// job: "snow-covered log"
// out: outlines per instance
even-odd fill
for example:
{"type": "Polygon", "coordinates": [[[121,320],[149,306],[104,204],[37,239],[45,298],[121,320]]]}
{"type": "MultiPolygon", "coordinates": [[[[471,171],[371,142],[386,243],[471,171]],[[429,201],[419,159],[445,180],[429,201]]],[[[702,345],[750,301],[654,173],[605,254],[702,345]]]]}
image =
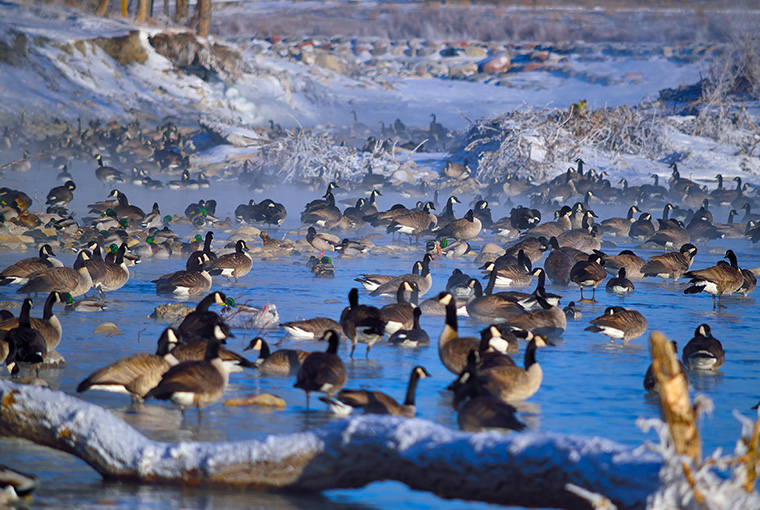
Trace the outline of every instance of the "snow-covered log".
{"type": "Polygon", "coordinates": [[[662,458],[649,452],[633,451],[606,439],[536,433],[503,435],[498,433],[473,434],[456,431],[424,420],[374,416],[357,417],[340,421],[312,431],[232,443],[163,443],[150,440],[104,409],[54,390],[0,381],[0,434],[18,437],[78,456],[106,478],[147,482],[230,485],[291,490],[320,490],[360,487],[377,480],[397,480],[416,490],[426,490],[445,498],[458,498],[512,505],[589,509],[589,503],[564,488],[568,483],[605,496],[621,509],[644,508],[647,496],[657,490],[662,458]]]}

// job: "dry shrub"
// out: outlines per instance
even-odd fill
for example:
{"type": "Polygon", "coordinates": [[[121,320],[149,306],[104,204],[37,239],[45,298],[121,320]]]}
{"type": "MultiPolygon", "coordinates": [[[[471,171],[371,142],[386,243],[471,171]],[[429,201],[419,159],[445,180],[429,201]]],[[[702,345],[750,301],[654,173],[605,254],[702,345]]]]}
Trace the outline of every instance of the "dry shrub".
{"type": "Polygon", "coordinates": [[[529,109],[517,110],[497,118],[479,122],[472,127],[464,146],[458,152],[472,160],[478,159],[478,178],[483,182],[510,173],[542,179],[556,172],[556,164],[574,160],[586,148],[615,153],[646,155],[652,157],[665,151],[666,140],[661,136],[659,119],[639,109],[630,107],[619,107],[589,111],[573,112],[558,109],[533,111],[529,109]]]}

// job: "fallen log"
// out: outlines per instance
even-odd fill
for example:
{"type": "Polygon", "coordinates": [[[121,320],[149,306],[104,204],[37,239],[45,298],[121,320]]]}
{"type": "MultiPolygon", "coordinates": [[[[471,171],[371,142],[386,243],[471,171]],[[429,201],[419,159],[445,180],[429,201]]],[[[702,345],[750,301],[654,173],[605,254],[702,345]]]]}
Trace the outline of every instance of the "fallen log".
{"type": "Polygon", "coordinates": [[[605,439],[532,432],[506,435],[498,433],[471,434],[450,429],[425,420],[377,416],[362,416],[339,421],[311,431],[232,443],[164,443],[150,440],[105,409],[51,389],[0,381],[0,434],[24,439],[78,456],[105,478],[154,483],[235,485],[259,489],[324,491],[329,489],[361,487],[378,480],[396,480],[418,490],[429,491],[441,497],[483,501],[508,505],[552,507],[572,509],[591,508],[586,500],[564,489],[567,483],[606,496],[620,509],[644,508],[647,496],[657,490],[662,458],[649,452],[632,450],[605,439]]]}

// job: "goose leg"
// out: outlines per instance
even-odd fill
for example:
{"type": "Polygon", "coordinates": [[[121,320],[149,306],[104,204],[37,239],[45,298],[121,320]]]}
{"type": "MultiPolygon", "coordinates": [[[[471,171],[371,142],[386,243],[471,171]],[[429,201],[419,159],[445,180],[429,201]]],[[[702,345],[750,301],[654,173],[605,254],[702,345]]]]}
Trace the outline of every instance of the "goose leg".
{"type": "Polygon", "coordinates": [[[582,302],[584,298],[583,297],[583,286],[579,286],[580,290],[580,299],[582,302]]]}
{"type": "Polygon", "coordinates": [[[306,395],[306,407],[307,413],[309,410],[309,393],[307,390],[306,395]]]}
{"type": "Polygon", "coordinates": [[[351,350],[350,357],[353,358],[353,356],[356,346],[356,341],[354,340],[352,344],[352,348],[351,350]]]}

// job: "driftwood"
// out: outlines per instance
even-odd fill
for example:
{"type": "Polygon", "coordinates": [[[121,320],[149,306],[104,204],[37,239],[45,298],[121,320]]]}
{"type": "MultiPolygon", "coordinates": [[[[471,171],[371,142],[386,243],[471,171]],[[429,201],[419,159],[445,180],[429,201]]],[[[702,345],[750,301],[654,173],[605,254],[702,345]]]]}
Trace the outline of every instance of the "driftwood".
{"type": "Polygon", "coordinates": [[[651,334],[650,341],[650,349],[652,357],[652,367],[659,389],[659,393],[664,420],[667,424],[677,453],[688,457],[697,462],[701,460],[701,443],[697,426],[696,413],[691,404],[688,393],[688,381],[682,372],[672,344],[661,332],[656,331],[651,334]]]}
{"type": "Polygon", "coordinates": [[[103,408],[54,390],[0,381],[0,434],[18,437],[80,457],[105,478],[160,483],[235,485],[259,489],[323,491],[328,489],[360,487],[378,480],[397,480],[416,490],[426,490],[445,498],[457,498],[512,505],[569,508],[590,508],[590,503],[565,489],[566,483],[604,495],[621,509],[645,507],[647,495],[657,490],[662,458],[649,452],[633,451],[606,439],[532,433],[505,435],[497,433],[470,434],[450,429],[425,420],[372,416],[350,418],[307,432],[232,443],[163,443],[150,440],[103,408]]]}

